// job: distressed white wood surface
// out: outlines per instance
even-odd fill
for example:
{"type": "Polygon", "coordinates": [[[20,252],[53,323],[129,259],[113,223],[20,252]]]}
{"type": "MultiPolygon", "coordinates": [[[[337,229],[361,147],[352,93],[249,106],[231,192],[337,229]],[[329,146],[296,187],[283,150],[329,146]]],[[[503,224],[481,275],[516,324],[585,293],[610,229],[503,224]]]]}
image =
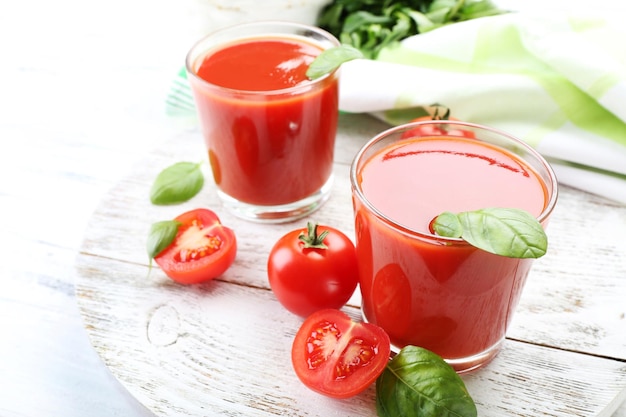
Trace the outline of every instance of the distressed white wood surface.
{"type": "MultiPolygon", "coordinates": [[[[210,179],[201,194],[181,206],[153,207],[148,200],[149,186],[159,171],[174,162],[204,158],[204,146],[198,132],[192,129],[172,139],[136,165],[133,172],[109,191],[91,219],[77,264],[77,296],[92,343],[109,368],[139,400],[158,416],[237,415],[253,416],[282,415],[328,416],[375,415],[373,388],[358,397],[343,401],[330,400],[311,392],[300,383],[290,367],[290,344],[301,320],[284,310],[273,296],[266,279],[266,259],[274,240],[300,224],[264,225],[249,223],[233,217],[220,206],[210,179]],[[212,208],[238,235],[239,251],[234,266],[220,279],[204,285],[188,287],[175,285],[157,267],[148,275],[145,241],[150,224],[201,206],[212,208]]],[[[464,377],[482,416],[610,416],[626,396],[626,239],[626,207],[568,188],[562,188],[559,202],[548,230],[550,253],[536,262],[503,351],[489,367],[464,377]]],[[[368,116],[342,115],[335,168],[336,180],[331,200],[310,218],[338,227],[353,237],[352,212],[348,174],[349,163],[358,147],[386,125],[368,116]]],[[[356,318],[360,316],[357,293],[346,310],[356,318]]]]}

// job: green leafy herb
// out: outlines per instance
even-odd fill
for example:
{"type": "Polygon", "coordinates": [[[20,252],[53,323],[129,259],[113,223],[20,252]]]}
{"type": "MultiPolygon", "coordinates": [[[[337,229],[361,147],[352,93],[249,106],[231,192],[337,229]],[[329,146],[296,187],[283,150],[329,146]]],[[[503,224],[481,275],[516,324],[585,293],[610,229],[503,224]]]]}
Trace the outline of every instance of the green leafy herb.
{"type": "Polygon", "coordinates": [[[306,74],[307,77],[312,80],[319,78],[335,70],[342,64],[351,60],[362,58],[364,57],[360,50],[348,45],[340,45],[340,46],[327,49],[317,56],[314,61],[310,65],[306,74]]]}
{"type": "Polygon", "coordinates": [[[360,49],[367,58],[375,59],[380,51],[385,47],[412,35],[429,31],[448,24],[503,13],[489,0],[406,0],[400,1],[378,0],[334,0],[321,11],[316,24],[334,35],[343,43],[360,49]]]}
{"type": "Polygon", "coordinates": [[[395,417],[399,416],[408,417],[432,416],[451,417],[477,417],[476,405],[469,394],[463,381],[449,364],[436,354],[420,347],[406,346],[389,362],[381,375],[376,382],[376,404],[378,415],[382,417],[395,417]]]}
{"type": "Polygon", "coordinates": [[[441,236],[448,237],[460,238],[463,233],[463,227],[457,215],[451,212],[444,212],[438,216],[436,220],[433,224],[433,228],[437,234],[441,236]]]}
{"type": "Polygon", "coordinates": [[[438,216],[433,223],[434,232],[445,237],[461,238],[472,245],[488,252],[503,256],[515,258],[539,258],[547,252],[548,239],[542,226],[534,216],[524,210],[508,208],[486,208],[480,210],[464,212],[457,214],[445,212],[438,216]]]}
{"type": "Polygon", "coordinates": [[[201,163],[183,162],[178,162],[166,168],[160,172],[152,186],[150,193],[151,202],[156,205],[164,205],[181,203],[187,201],[196,195],[202,188],[204,184],[204,177],[201,170],[201,163]]]}
{"type": "Polygon", "coordinates": [[[167,221],[162,221],[152,224],[147,241],[147,253],[151,261],[155,257],[171,244],[175,238],[178,232],[180,226],[180,222],[173,220],[165,220],[167,221]]]}

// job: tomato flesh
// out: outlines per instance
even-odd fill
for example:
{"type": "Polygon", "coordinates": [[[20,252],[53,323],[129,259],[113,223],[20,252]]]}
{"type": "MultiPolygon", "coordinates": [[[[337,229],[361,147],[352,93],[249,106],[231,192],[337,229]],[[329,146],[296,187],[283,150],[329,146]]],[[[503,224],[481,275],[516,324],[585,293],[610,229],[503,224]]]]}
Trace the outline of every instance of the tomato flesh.
{"type": "Polygon", "coordinates": [[[163,251],[154,258],[155,262],[159,265],[166,275],[175,281],[184,284],[195,284],[221,276],[233,263],[236,255],[236,237],[232,230],[222,225],[217,215],[208,209],[198,209],[182,214],[175,219],[180,225],[174,241],[163,251]]]}
{"type": "Polygon", "coordinates": [[[292,363],[297,376],[309,388],[324,395],[335,398],[346,398],[354,396],[368,388],[383,371],[389,359],[390,349],[389,337],[381,328],[373,324],[353,322],[348,315],[336,309],[326,309],[315,312],[304,321],[295,338],[292,349],[292,363]]]}
{"type": "Polygon", "coordinates": [[[178,243],[179,252],[175,253],[174,257],[177,262],[191,262],[212,254],[218,251],[223,244],[223,240],[218,236],[210,235],[208,230],[204,226],[194,219],[190,225],[180,235],[180,239],[178,243]]]}

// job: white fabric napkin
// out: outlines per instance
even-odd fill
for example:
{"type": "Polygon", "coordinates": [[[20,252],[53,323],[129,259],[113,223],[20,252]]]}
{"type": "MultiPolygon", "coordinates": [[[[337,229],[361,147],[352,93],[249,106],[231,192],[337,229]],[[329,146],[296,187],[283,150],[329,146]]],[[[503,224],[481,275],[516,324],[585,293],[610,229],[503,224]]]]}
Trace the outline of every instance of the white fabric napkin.
{"type": "Polygon", "coordinates": [[[561,182],[626,204],[626,27],[616,16],[594,17],[589,15],[567,16],[552,13],[545,15],[519,12],[488,17],[450,25],[405,39],[401,44],[384,49],[376,60],[357,60],[343,64],[341,70],[340,107],[344,112],[374,114],[392,124],[397,124],[423,114],[424,108],[436,103],[449,108],[453,117],[502,129],[529,143],[550,160],[561,182]]]}

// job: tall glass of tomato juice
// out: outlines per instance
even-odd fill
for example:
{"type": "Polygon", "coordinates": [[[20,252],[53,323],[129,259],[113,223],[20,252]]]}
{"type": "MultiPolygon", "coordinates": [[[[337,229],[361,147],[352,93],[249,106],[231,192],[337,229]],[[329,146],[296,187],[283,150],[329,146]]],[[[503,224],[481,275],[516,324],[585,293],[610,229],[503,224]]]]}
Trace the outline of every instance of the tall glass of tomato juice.
{"type": "Polygon", "coordinates": [[[290,22],[263,21],[236,25],[213,32],[194,45],[186,57],[186,67],[208,153],[209,160],[220,199],[234,214],[249,220],[263,222],[286,222],[305,216],[320,207],[328,198],[332,187],[334,147],[338,116],[338,71],[314,80],[306,78],[306,71],[311,62],[325,49],[339,45],[339,41],[330,34],[316,27],[290,22]]]}
{"type": "Polygon", "coordinates": [[[498,256],[473,247],[461,239],[440,237],[431,231],[431,221],[444,211],[461,212],[490,207],[520,208],[531,212],[545,228],[557,199],[557,182],[552,168],[536,151],[523,142],[503,132],[470,123],[441,121],[411,123],[389,129],[370,140],[357,154],[350,169],[363,316],[365,320],[383,327],[389,335],[395,350],[407,345],[420,346],[439,354],[458,372],[467,372],[487,364],[499,351],[531,267],[532,260],[498,256]]]}

